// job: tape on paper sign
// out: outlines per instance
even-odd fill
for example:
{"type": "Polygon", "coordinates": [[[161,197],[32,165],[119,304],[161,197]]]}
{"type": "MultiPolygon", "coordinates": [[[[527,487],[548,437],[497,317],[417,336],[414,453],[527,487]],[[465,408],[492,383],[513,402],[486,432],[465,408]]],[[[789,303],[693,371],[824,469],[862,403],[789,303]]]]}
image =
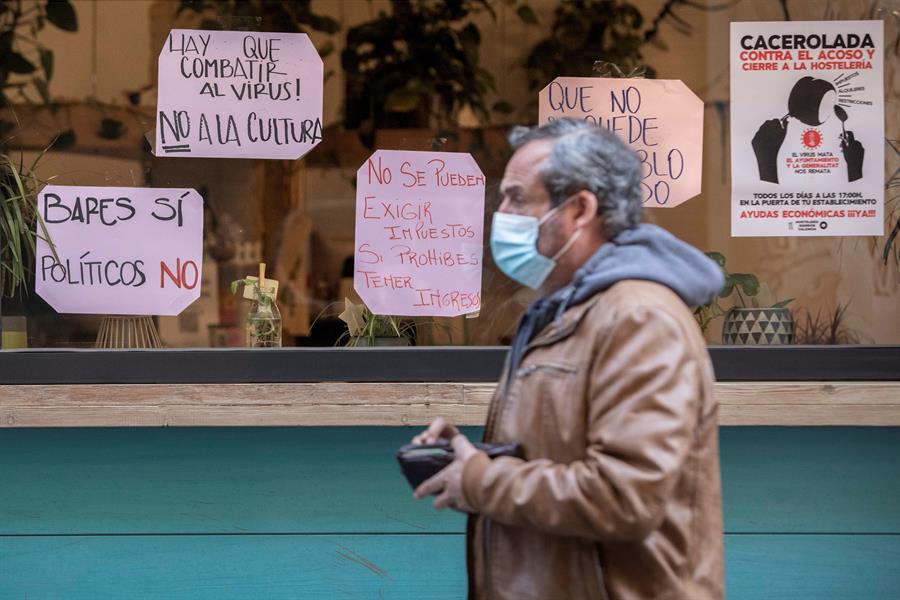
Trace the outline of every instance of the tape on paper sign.
{"type": "Polygon", "coordinates": [[[159,85],[154,153],[158,156],[281,159],[299,159],[322,140],[323,84],[323,62],[307,34],[172,29],[159,56],[158,69],[159,85]]]}
{"type": "Polygon", "coordinates": [[[357,171],[356,238],[354,286],[360,297],[374,314],[405,316],[440,316],[449,317],[475,313],[481,309],[481,289],[485,177],[472,156],[466,153],[377,150],[357,171]]]}
{"type": "Polygon", "coordinates": [[[53,248],[48,244],[41,226],[37,223],[36,263],[36,292],[59,313],[123,315],[177,315],[200,296],[203,250],[203,199],[195,190],[175,188],[136,188],[47,186],[37,196],[38,209],[53,248]]]}
{"type": "Polygon", "coordinates": [[[681,80],[614,78],[558,77],[539,93],[539,124],[545,124],[558,118],[575,118],[595,124],[616,133],[637,153],[641,161],[642,177],[641,187],[644,207],[669,208],[680,205],[700,193],[702,180],[703,103],[681,80]]]}

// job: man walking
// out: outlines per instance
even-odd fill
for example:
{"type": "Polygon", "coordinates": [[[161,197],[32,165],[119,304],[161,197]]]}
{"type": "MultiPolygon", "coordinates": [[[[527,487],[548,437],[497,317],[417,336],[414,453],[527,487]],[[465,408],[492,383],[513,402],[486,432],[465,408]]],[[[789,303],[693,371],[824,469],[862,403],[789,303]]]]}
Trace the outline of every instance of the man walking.
{"type": "Polygon", "coordinates": [[[522,443],[526,460],[503,456],[492,461],[442,418],[413,440],[424,444],[442,437],[453,441],[455,462],[416,489],[416,496],[436,495],[435,505],[470,513],[467,535],[470,598],[495,600],[668,599],[705,600],[723,596],[722,535],[716,404],[710,359],[690,308],[708,301],[724,285],[719,267],[700,252],[653,225],[641,224],[641,166],[636,156],[614,134],[584,122],[562,119],[534,129],[517,128],[510,137],[515,150],[501,182],[502,203],[492,222],[491,247],[496,264],[508,276],[539,291],[540,297],[522,317],[489,411],[484,441],[522,443]]]}

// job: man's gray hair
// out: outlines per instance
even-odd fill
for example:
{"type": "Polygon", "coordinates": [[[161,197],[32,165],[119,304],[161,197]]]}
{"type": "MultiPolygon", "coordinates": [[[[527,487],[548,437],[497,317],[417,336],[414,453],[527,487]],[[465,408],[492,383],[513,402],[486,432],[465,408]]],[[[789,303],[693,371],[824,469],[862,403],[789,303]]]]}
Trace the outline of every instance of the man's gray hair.
{"type": "Polygon", "coordinates": [[[534,128],[515,127],[508,136],[514,151],[530,142],[540,140],[554,140],[550,156],[541,170],[540,177],[549,194],[552,206],[557,206],[571,196],[583,190],[591,191],[598,198],[598,214],[602,219],[603,236],[611,240],[620,233],[639,224],[642,212],[641,167],[639,158],[618,136],[594,124],[570,118],[562,118],[534,128]]]}

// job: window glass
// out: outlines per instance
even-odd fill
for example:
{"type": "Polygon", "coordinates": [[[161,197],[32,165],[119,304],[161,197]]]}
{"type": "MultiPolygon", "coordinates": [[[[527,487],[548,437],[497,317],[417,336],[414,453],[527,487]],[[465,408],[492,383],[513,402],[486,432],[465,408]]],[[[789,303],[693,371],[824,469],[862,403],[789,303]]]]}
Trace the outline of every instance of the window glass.
{"type": "MultiPolygon", "coordinates": [[[[232,282],[258,273],[261,261],[280,284],[277,301],[281,313],[283,346],[335,346],[349,343],[345,301],[362,302],[353,289],[357,171],[377,149],[464,152],[472,154],[486,180],[481,309],[471,316],[380,319],[373,327],[389,338],[398,331],[413,345],[496,345],[509,343],[520,315],[536,295],[498,272],[488,246],[492,213],[499,206],[499,183],[511,152],[506,136],[512,126],[537,124],[539,91],[557,77],[639,76],[680,80],[703,101],[702,192],[678,207],[647,209],[644,220],[661,226],[704,251],[719,253],[729,273],[738,274],[737,291],[700,316],[710,343],[722,343],[723,312],[739,305],[767,307],[786,302],[794,320],[794,344],[900,343],[900,202],[896,180],[900,162],[900,60],[900,23],[894,3],[868,0],[621,1],[558,2],[549,0],[378,1],[76,0],[48,3],[44,0],[2,1],[0,5],[3,93],[0,115],[6,201],[11,208],[17,189],[11,167],[34,177],[34,193],[43,185],[192,188],[204,198],[203,263],[199,298],[177,316],[154,316],[150,321],[164,347],[244,346],[252,302],[232,292],[232,282]],[[737,84],[730,73],[730,23],[752,21],[844,21],[876,20],[883,24],[884,105],[884,235],[733,237],[731,187],[741,177],[731,163],[732,103],[737,84]],[[158,90],[157,59],[171,29],[306,32],[324,61],[322,142],[299,160],[156,156],[152,153],[158,90]],[[758,300],[742,298],[755,283],[764,284],[758,300]]],[[[25,280],[0,303],[5,347],[95,347],[106,315],[60,314],[35,292],[35,277],[42,276],[25,257],[25,280]]],[[[17,250],[4,228],[2,259],[5,291],[17,284],[17,250]]],[[[794,126],[786,143],[816,145],[819,129],[794,126]]],[[[756,163],[739,166],[756,177],[756,163]]],[[[35,227],[32,215],[23,214],[23,222],[35,227]]]]}

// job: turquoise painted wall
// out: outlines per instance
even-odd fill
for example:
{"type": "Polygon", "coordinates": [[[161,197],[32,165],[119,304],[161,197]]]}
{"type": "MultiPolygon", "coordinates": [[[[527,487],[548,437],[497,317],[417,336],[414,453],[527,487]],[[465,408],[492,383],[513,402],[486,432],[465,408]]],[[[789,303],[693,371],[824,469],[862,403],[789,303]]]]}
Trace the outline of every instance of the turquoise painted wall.
{"type": "MultiPolygon", "coordinates": [[[[427,502],[415,502],[392,460],[392,452],[415,432],[408,428],[275,428],[155,429],[0,430],[0,600],[135,598],[150,599],[279,599],[283,598],[452,599],[464,597],[463,517],[452,513],[436,513],[427,502]]],[[[731,599],[900,599],[900,428],[724,428],[721,435],[726,528],[727,590],[731,599]]]]}

